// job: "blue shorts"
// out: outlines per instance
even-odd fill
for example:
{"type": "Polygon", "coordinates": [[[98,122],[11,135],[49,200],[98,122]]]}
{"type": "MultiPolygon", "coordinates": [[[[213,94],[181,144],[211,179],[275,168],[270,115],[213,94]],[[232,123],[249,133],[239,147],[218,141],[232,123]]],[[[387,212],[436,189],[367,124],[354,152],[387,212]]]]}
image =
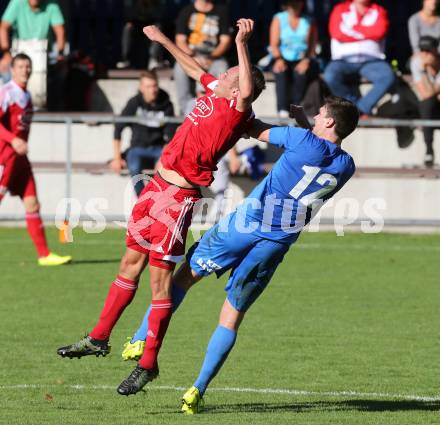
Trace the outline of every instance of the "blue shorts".
{"type": "Polygon", "coordinates": [[[240,233],[235,229],[236,213],[234,212],[223,219],[207,232],[203,236],[200,240],[189,249],[187,256],[187,260],[193,270],[200,276],[206,276],[215,272],[218,277],[228,270],[232,269],[229,279],[225,288],[229,302],[236,310],[245,312],[265,289],[273,275],[277,267],[281,262],[290,245],[265,239],[250,233],[240,233]]]}

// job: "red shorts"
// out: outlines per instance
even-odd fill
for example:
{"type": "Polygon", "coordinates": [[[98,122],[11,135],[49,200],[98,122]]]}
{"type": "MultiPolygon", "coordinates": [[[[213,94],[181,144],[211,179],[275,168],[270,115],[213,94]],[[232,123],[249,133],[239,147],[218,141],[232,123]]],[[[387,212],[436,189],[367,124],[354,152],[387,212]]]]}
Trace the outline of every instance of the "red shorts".
{"type": "Polygon", "coordinates": [[[185,245],[188,229],[191,223],[194,205],[201,197],[200,189],[185,189],[169,183],[156,174],[145,187],[133,209],[128,225],[126,244],[129,248],[149,255],[149,263],[154,266],[170,270],[174,269],[176,263],[180,261],[185,252],[185,245]]]}
{"type": "Polygon", "coordinates": [[[0,198],[4,196],[9,191],[11,195],[23,198],[31,196],[36,196],[36,187],[31,165],[26,155],[22,156],[17,155],[13,150],[12,147],[3,145],[4,146],[0,146],[0,198]]]}

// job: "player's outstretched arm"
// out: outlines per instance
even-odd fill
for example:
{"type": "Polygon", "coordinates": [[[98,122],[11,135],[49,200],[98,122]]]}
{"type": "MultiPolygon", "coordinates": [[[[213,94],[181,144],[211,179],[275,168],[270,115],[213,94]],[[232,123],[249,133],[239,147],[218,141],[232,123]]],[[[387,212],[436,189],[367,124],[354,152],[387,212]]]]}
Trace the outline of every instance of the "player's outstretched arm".
{"type": "Polygon", "coordinates": [[[244,112],[251,106],[253,98],[253,89],[252,69],[248,47],[248,41],[253,31],[254,21],[250,19],[243,19],[245,18],[237,20],[238,32],[235,40],[237,49],[239,72],[239,91],[240,91],[237,102],[237,110],[244,112]]]}
{"type": "Polygon", "coordinates": [[[151,25],[143,28],[144,33],[151,41],[155,41],[159,43],[166,49],[170,52],[170,53],[182,67],[187,74],[189,76],[195,80],[200,82],[200,77],[206,72],[194,59],[182,50],[174,43],[167,37],[162,33],[158,27],[151,25]]]}
{"type": "Polygon", "coordinates": [[[249,128],[247,133],[251,137],[259,140],[265,142],[269,142],[269,133],[271,128],[277,127],[277,126],[263,122],[259,119],[255,119],[252,123],[251,127],[249,128]]]}

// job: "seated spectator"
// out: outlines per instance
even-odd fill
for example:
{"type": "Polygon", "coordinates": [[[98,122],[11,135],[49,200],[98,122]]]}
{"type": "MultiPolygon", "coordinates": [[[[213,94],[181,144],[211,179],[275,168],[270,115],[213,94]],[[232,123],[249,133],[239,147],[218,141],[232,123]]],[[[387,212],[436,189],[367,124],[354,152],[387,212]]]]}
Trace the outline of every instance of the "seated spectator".
{"type": "MultiPolygon", "coordinates": [[[[420,115],[422,119],[440,119],[440,54],[438,50],[439,44],[439,40],[429,36],[421,36],[418,47],[419,53],[411,59],[411,70],[416,91],[419,98],[419,105],[420,115]]],[[[434,166],[434,157],[433,142],[434,128],[430,127],[423,127],[423,133],[426,146],[426,152],[424,160],[425,166],[430,167],[434,166]]]]}
{"type": "Polygon", "coordinates": [[[4,56],[0,61],[0,72],[4,78],[4,82],[8,80],[8,72],[11,61],[12,55],[20,52],[24,52],[31,57],[33,65],[33,72],[28,87],[32,95],[34,106],[45,107],[47,95],[47,59],[49,31],[51,27],[55,33],[58,59],[62,61],[65,47],[65,35],[63,15],[56,1],[52,0],[11,0],[2,17],[0,28],[0,46],[4,56]],[[9,42],[12,28],[14,30],[12,48],[9,42]]]}
{"type": "MultiPolygon", "coordinates": [[[[194,4],[190,4],[183,8],[178,16],[176,26],[176,45],[186,53],[194,57],[197,62],[208,72],[215,75],[219,75],[227,70],[228,65],[224,56],[231,44],[231,31],[228,10],[225,5],[217,5],[214,0],[195,0],[194,4]]],[[[192,89],[192,81],[177,62],[174,69],[174,75],[179,106],[180,114],[184,114],[191,109],[193,99],[195,95],[192,89]]],[[[201,92],[203,88],[197,84],[197,92],[201,92]]]]}
{"type": "Polygon", "coordinates": [[[385,60],[384,46],[389,24],[387,13],[385,9],[369,0],[351,0],[337,5],[330,14],[329,29],[331,40],[331,50],[332,60],[328,65],[324,74],[324,78],[331,91],[335,95],[343,97],[355,102],[362,114],[371,115],[372,110],[380,99],[390,88],[395,80],[395,76],[391,67],[385,60]],[[373,88],[362,98],[359,93],[358,84],[361,76],[373,84],[373,88]]]}
{"type": "Polygon", "coordinates": [[[147,68],[152,69],[158,67],[162,61],[161,57],[161,46],[157,43],[151,42],[143,33],[143,27],[154,24],[160,27],[163,14],[162,2],[159,0],[136,0],[130,9],[127,17],[127,21],[124,27],[122,35],[122,61],[117,63],[117,68],[121,69],[126,68],[133,67],[137,69],[143,69],[147,68]]]}
{"type": "Polygon", "coordinates": [[[408,22],[408,27],[410,42],[414,54],[419,52],[420,37],[424,36],[430,36],[440,41],[440,17],[438,14],[439,0],[424,0],[422,10],[412,15],[408,22]]]}
{"type": "Polygon", "coordinates": [[[149,71],[145,71],[141,74],[139,86],[139,93],[128,101],[121,114],[122,117],[131,117],[144,118],[148,122],[141,124],[117,123],[115,127],[113,146],[113,159],[110,165],[116,173],[120,173],[121,169],[127,167],[132,178],[136,194],[139,196],[144,186],[143,179],[138,177],[146,166],[153,168],[160,157],[164,144],[170,140],[176,127],[172,124],[162,125],[161,120],[166,116],[170,117],[174,116],[173,106],[167,93],[159,87],[156,73],[149,71]],[[122,131],[126,126],[131,126],[132,132],[130,147],[123,160],[121,149],[121,137],[122,131]]]}
{"type": "Polygon", "coordinates": [[[272,69],[275,77],[278,115],[283,118],[289,117],[289,103],[300,104],[304,96],[308,83],[319,75],[319,66],[314,60],[317,37],[316,27],[307,16],[303,16],[304,0],[286,0],[285,5],[287,10],[277,13],[273,18],[270,29],[270,47],[274,62],[272,69]]]}

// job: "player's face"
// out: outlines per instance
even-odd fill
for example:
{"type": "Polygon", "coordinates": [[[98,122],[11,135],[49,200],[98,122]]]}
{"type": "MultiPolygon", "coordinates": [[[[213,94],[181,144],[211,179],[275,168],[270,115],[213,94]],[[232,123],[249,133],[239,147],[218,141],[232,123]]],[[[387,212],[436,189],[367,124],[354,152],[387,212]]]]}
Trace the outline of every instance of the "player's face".
{"type": "Polygon", "coordinates": [[[219,82],[214,92],[219,96],[224,97],[233,97],[234,93],[236,93],[238,88],[239,70],[237,66],[228,69],[228,70],[221,74],[220,74],[218,78],[219,82]]]}
{"type": "Polygon", "coordinates": [[[324,104],[319,110],[318,114],[314,116],[314,125],[313,130],[316,131],[320,132],[326,130],[331,124],[333,120],[333,118],[329,117],[327,112],[327,108],[324,104]]]}
{"type": "Polygon", "coordinates": [[[12,78],[18,83],[24,85],[26,85],[29,79],[32,72],[32,67],[30,61],[26,59],[19,59],[14,62],[14,66],[11,68],[12,78]]]}
{"type": "Polygon", "coordinates": [[[156,80],[148,78],[143,78],[140,80],[140,84],[139,89],[145,101],[149,103],[153,102],[157,99],[159,92],[159,88],[158,83],[156,80]]]}

